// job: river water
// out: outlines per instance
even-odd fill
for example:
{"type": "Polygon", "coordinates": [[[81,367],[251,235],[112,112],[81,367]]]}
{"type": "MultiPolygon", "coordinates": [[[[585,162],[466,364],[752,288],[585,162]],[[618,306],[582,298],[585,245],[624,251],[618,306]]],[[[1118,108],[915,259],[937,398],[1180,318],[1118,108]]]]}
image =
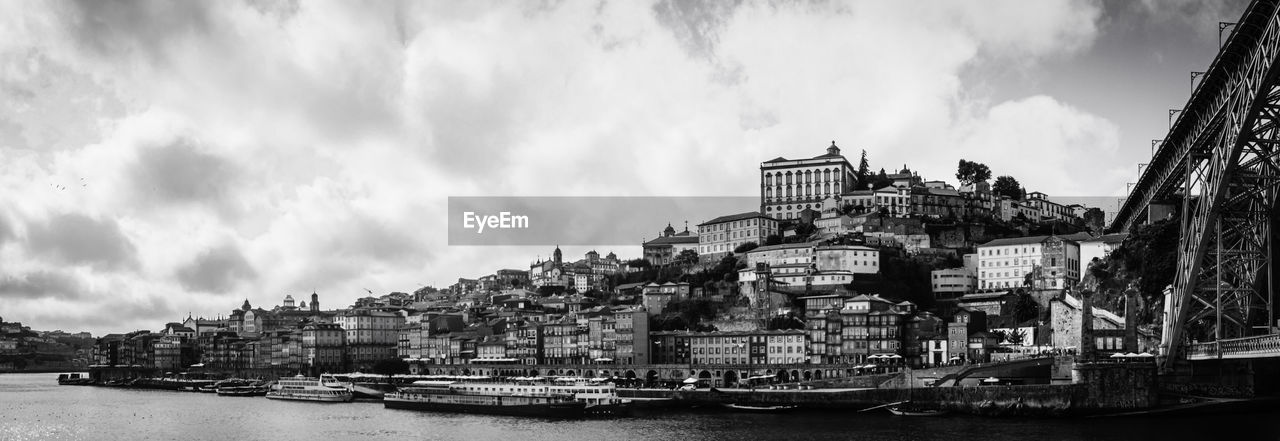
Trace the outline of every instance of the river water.
{"type": "Polygon", "coordinates": [[[508,440],[512,441],[657,440],[925,440],[1042,441],[1048,440],[1129,441],[1212,440],[1229,436],[1233,440],[1280,441],[1280,415],[1262,413],[1195,417],[1103,419],[1010,419],[962,416],[927,418],[894,417],[883,411],[797,413],[782,415],[739,414],[682,410],[656,411],[625,419],[558,421],[513,417],[435,413],[384,409],[379,401],[329,404],[270,400],[260,397],[221,397],[211,394],[56,385],[56,374],[0,374],[0,441],[49,440],[268,440],[272,441],[346,439],[397,440],[508,440]]]}

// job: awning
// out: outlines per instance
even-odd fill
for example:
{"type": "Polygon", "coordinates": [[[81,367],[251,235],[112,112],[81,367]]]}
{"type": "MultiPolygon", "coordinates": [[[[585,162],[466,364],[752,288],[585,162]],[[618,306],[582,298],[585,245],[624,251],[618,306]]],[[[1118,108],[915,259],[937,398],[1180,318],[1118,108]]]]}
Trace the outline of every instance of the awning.
{"type": "Polygon", "coordinates": [[[690,384],[697,383],[700,379],[691,377],[684,380],[683,381],[684,384],[690,384]]]}
{"type": "Polygon", "coordinates": [[[992,383],[997,382],[1000,380],[998,378],[994,377],[989,377],[984,379],[983,378],[982,382],[987,383],[992,383]]]}
{"type": "Polygon", "coordinates": [[[597,358],[593,360],[597,362],[609,362],[614,360],[611,358],[597,358]]]}
{"type": "Polygon", "coordinates": [[[190,367],[195,368],[205,367],[204,363],[198,363],[190,366],[190,367]]]}

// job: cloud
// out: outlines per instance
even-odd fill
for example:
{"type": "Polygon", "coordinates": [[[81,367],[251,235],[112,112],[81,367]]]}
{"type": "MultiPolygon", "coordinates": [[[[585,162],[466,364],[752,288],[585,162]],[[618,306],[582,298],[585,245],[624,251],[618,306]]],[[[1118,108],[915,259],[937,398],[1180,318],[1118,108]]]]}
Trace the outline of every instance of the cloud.
{"type": "Polygon", "coordinates": [[[74,212],[55,216],[43,223],[28,224],[28,249],[35,255],[52,259],[53,263],[80,265],[88,265],[94,268],[108,270],[117,270],[133,268],[137,264],[135,256],[137,251],[131,241],[122,232],[116,221],[109,219],[95,219],[74,212]]]}
{"type": "Polygon", "coordinates": [[[239,284],[256,276],[256,273],[236,246],[228,245],[208,250],[200,254],[191,262],[177,270],[176,276],[183,287],[190,290],[217,293],[226,293],[239,284]]]}
{"type": "MultiPolygon", "coordinates": [[[[6,98],[0,106],[0,192],[8,217],[0,216],[0,257],[21,264],[6,281],[12,286],[57,286],[34,275],[72,264],[76,283],[96,289],[74,303],[33,297],[0,305],[30,317],[116,329],[170,321],[175,310],[211,315],[238,306],[237,297],[265,306],[287,293],[319,291],[328,306],[344,306],[368,289],[398,292],[521,265],[551,248],[446,246],[445,197],[466,195],[735,196],[755,194],[762,159],[819,155],[833,138],[853,157],[865,147],[876,169],[907,162],[936,179],[951,176],[957,158],[986,161],[997,171],[1046,166],[1028,158],[1063,160],[1076,150],[1106,154],[1114,144],[1115,127],[1060,97],[973,97],[960,73],[973,67],[1035,66],[1043,59],[1070,57],[1089,49],[1097,32],[1098,4],[1087,1],[1006,2],[995,6],[940,2],[547,2],[543,4],[280,2],[258,1],[213,3],[71,2],[0,5],[0,93],[6,98]],[[131,293],[115,309],[100,293],[131,293]]],[[[1080,176],[1037,169],[1023,181],[1047,192],[1113,178],[1106,170],[1079,170],[1080,176]]],[[[689,214],[663,213],[677,223],[689,214]]]]}
{"type": "Polygon", "coordinates": [[[144,148],[139,152],[137,161],[129,172],[133,179],[133,188],[129,192],[145,199],[151,199],[159,203],[189,203],[197,205],[206,205],[216,209],[223,209],[232,200],[233,192],[240,180],[238,167],[229,160],[206,152],[189,138],[180,138],[167,145],[144,148]]]}
{"type": "Polygon", "coordinates": [[[7,275],[0,278],[0,295],[25,299],[51,298],[62,299],[76,299],[82,297],[82,287],[77,278],[73,275],[57,271],[46,271],[43,270],[19,275],[7,275]]]}

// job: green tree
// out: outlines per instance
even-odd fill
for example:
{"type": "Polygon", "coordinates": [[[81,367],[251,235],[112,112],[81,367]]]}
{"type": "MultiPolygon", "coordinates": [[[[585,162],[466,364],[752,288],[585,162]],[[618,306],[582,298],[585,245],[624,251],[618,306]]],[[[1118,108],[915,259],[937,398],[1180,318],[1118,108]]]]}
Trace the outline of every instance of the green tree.
{"type": "Polygon", "coordinates": [[[995,195],[1002,196],[1007,196],[1014,200],[1021,200],[1024,195],[1024,191],[1019,182],[1014,178],[1008,175],[1004,175],[996,178],[991,190],[995,195]]]}
{"type": "Polygon", "coordinates": [[[973,184],[991,179],[991,172],[988,166],[984,164],[961,159],[959,162],[956,177],[962,184],[973,184]]]}
{"type": "Polygon", "coordinates": [[[754,249],[758,247],[758,243],[754,242],[746,242],[736,247],[733,251],[736,254],[740,254],[745,253],[754,249]]]}

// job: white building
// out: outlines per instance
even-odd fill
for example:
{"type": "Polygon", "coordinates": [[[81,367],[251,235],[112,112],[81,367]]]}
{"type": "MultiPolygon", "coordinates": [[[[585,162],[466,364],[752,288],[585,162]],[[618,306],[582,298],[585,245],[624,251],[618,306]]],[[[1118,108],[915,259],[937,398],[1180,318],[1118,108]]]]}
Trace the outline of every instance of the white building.
{"type": "Polygon", "coordinates": [[[1033,236],[1028,237],[1001,239],[994,240],[978,247],[978,265],[979,289],[984,290],[1023,287],[1028,274],[1033,274],[1033,288],[1057,289],[1066,287],[1068,282],[1073,283],[1079,280],[1081,271],[1080,260],[1080,247],[1077,242],[1056,236],[1033,236]]]}
{"type": "Polygon", "coordinates": [[[758,212],[747,212],[738,214],[718,217],[698,225],[698,253],[702,258],[704,262],[715,262],[743,244],[749,243],[764,244],[767,237],[779,233],[779,225],[777,220],[768,216],[762,215],[758,212]]]}
{"type": "Polygon", "coordinates": [[[855,169],[841,153],[833,141],[825,154],[807,159],[790,160],[780,157],[765,162],[760,165],[761,179],[761,213],[772,218],[782,220],[797,219],[801,211],[805,209],[823,210],[823,200],[833,196],[837,196],[853,190],[855,169]]]}
{"type": "Polygon", "coordinates": [[[931,282],[932,292],[935,298],[957,298],[966,293],[973,292],[978,288],[978,276],[967,268],[952,268],[948,269],[931,270],[931,282]]]}
{"type": "MultiPolygon", "coordinates": [[[[1127,237],[1127,233],[1105,235],[1080,241],[1080,259],[1084,268],[1087,269],[1093,259],[1104,259],[1114,250],[1119,247],[1127,237]]],[[[1080,277],[1082,280],[1087,271],[1081,271],[1080,277]]]]}
{"type": "Polygon", "coordinates": [[[784,244],[761,247],[746,253],[747,267],[739,271],[740,292],[750,298],[763,288],[759,283],[758,265],[763,264],[768,268],[769,278],[781,288],[803,289],[806,285],[820,289],[827,289],[852,282],[857,274],[874,274],[879,272],[879,250],[865,246],[843,245],[816,246],[815,242],[784,244]]]}

